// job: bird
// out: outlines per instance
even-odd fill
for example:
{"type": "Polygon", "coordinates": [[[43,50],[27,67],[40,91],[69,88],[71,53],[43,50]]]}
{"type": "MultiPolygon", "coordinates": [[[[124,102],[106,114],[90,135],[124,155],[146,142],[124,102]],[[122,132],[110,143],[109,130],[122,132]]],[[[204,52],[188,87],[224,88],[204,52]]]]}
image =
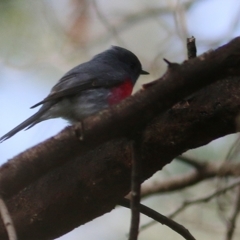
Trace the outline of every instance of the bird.
{"type": "Polygon", "coordinates": [[[148,72],[143,70],[140,62],[136,55],[127,49],[117,46],[110,46],[112,47],[96,55],[90,60],[78,65],[66,73],[52,88],[48,96],[41,101],[31,107],[32,108],[42,105],[38,111],[30,117],[1,137],[0,142],[2,142],[8,139],[23,129],[28,129],[32,127],[36,124],[42,121],[54,118],[62,118],[66,120],[71,124],[82,121],[83,119],[111,106],[117,104],[124,99],[131,95],[134,86],[140,75],[149,74],[148,72]]]}

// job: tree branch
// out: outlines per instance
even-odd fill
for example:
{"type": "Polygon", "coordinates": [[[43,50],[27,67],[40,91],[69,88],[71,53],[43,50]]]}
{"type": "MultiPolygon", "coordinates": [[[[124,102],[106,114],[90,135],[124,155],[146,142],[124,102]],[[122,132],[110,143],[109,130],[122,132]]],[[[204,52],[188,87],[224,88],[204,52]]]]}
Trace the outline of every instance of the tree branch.
{"type": "MultiPolygon", "coordinates": [[[[178,233],[187,240],[195,240],[195,239],[187,229],[183,226],[161,214],[148,207],[144,205],[140,204],[140,208],[141,212],[142,213],[152,218],[156,221],[161,223],[162,224],[167,226],[170,228],[174,231],[178,233]]],[[[119,204],[128,208],[130,207],[129,201],[126,201],[126,199],[121,199],[123,200],[120,200],[119,204]]]]}
{"type": "Polygon", "coordinates": [[[193,37],[189,37],[191,38],[187,38],[187,47],[188,59],[195,58],[197,55],[197,51],[195,42],[195,38],[193,37]]]}
{"type": "Polygon", "coordinates": [[[138,238],[139,227],[140,217],[140,203],[141,195],[140,197],[141,181],[141,164],[142,166],[141,159],[141,155],[140,138],[136,139],[130,143],[131,147],[132,157],[132,162],[131,183],[131,222],[129,236],[129,240],[137,240],[138,238]]]}
{"type": "MultiPolygon", "coordinates": [[[[1,191],[7,199],[7,205],[15,226],[19,239],[47,239],[55,238],[113,209],[117,202],[125,196],[130,189],[131,155],[128,138],[139,131],[143,133],[142,148],[142,164],[143,172],[141,181],[143,181],[167,164],[173,159],[187,150],[201,146],[219,137],[235,132],[235,119],[239,112],[240,106],[240,78],[231,76],[239,76],[240,48],[240,39],[238,38],[228,44],[212,52],[185,62],[180,65],[174,64],[161,79],[147,89],[141,91],[117,106],[90,118],[84,120],[84,142],[79,141],[77,137],[80,125],[69,127],[56,136],[35,147],[24,152],[0,168],[0,187],[1,191]],[[178,104],[168,111],[163,113],[175,103],[200,88],[228,76],[225,80],[219,81],[196,93],[188,106],[178,104]],[[16,194],[21,188],[29,186],[16,194]]],[[[4,227],[0,225],[0,239],[8,239],[4,227]]],[[[239,174],[236,169],[235,174],[239,174]]]]}
{"type": "Polygon", "coordinates": [[[55,137],[49,139],[42,144],[34,147],[9,161],[0,168],[0,190],[3,197],[10,197],[24,187],[55,168],[93,149],[103,143],[112,139],[123,137],[128,137],[138,130],[143,129],[154,117],[170,108],[174,104],[201,88],[230,75],[231,76],[238,76],[240,73],[239,65],[240,61],[240,38],[236,38],[229,43],[213,51],[192,59],[181,64],[172,64],[164,76],[158,80],[154,86],[139,92],[111,109],[103,111],[100,114],[87,118],[83,121],[85,142],[80,142],[77,136],[80,131],[80,124],[67,128],[55,137]]]}
{"type": "Polygon", "coordinates": [[[236,192],[236,199],[233,207],[233,211],[227,223],[227,230],[225,239],[228,240],[232,240],[233,238],[236,225],[236,222],[240,212],[240,188],[239,186],[236,192]]]}
{"type": "Polygon", "coordinates": [[[189,187],[202,181],[205,180],[216,177],[231,176],[237,177],[240,176],[240,165],[239,163],[235,163],[227,162],[220,165],[221,164],[213,163],[207,163],[203,164],[201,169],[199,170],[194,170],[189,172],[185,174],[170,178],[169,180],[161,181],[157,182],[156,180],[152,185],[147,184],[142,186],[141,190],[141,194],[142,198],[146,197],[150,197],[151,195],[164,193],[183,189],[184,188],[189,187]]]}
{"type": "MultiPolygon", "coordinates": [[[[173,213],[168,214],[168,218],[175,218],[176,216],[187,208],[193,205],[201,203],[205,203],[220,195],[225,193],[230,190],[236,187],[238,187],[239,189],[240,180],[238,180],[228,185],[228,186],[215,191],[213,193],[209,194],[206,196],[202,197],[192,200],[187,200],[182,203],[181,206],[180,206],[172,212],[173,213]]],[[[231,236],[232,237],[234,229],[236,218],[238,213],[239,207],[240,206],[236,205],[235,206],[232,218],[228,226],[227,237],[231,236]]],[[[143,230],[151,226],[156,223],[158,223],[156,221],[152,221],[142,226],[140,230],[142,231],[143,230]]],[[[230,239],[226,238],[226,240],[231,240],[231,237],[230,239]]],[[[236,204],[238,203],[240,202],[236,202],[236,204]]]]}
{"type": "Polygon", "coordinates": [[[8,239],[11,240],[17,240],[17,235],[13,224],[12,219],[10,215],[6,205],[2,198],[0,196],[0,212],[1,218],[5,227],[6,231],[8,235],[8,239]]]}

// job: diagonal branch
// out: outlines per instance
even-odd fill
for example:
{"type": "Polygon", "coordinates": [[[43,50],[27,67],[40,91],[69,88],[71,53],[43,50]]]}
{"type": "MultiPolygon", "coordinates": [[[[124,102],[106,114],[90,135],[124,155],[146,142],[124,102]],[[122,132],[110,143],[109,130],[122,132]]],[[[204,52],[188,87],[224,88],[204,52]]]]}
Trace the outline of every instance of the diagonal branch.
{"type": "Polygon", "coordinates": [[[141,91],[109,110],[104,111],[83,121],[85,141],[81,143],[77,137],[81,124],[69,127],[56,136],[12,159],[2,166],[0,170],[0,188],[1,194],[7,198],[11,196],[21,189],[50,171],[83,154],[105,142],[115,138],[123,137],[127,137],[148,124],[154,117],[170,108],[172,105],[201,88],[221,79],[228,76],[238,76],[240,73],[239,65],[240,61],[240,38],[236,38],[229,43],[221,47],[216,50],[185,62],[180,65],[176,64],[171,64],[166,74],[151,87],[143,91],[141,91]]]}
{"type": "MultiPolygon", "coordinates": [[[[219,137],[235,132],[235,119],[239,112],[240,106],[240,78],[231,76],[239,76],[240,48],[240,39],[238,38],[228,44],[214,51],[179,65],[173,63],[161,80],[115,107],[90,118],[84,119],[84,143],[78,140],[79,125],[67,128],[56,136],[14,158],[0,169],[0,188],[7,200],[7,206],[12,217],[19,239],[50,239],[58,237],[76,227],[112,210],[119,200],[130,191],[131,153],[128,138],[140,131],[143,135],[142,146],[142,164],[143,172],[141,182],[148,178],[186,150],[201,146],[219,137]],[[202,87],[228,76],[230,77],[213,84],[195,94],[189,106],[178,104],[166,112],[173,104],[202,87]],[[17,194],[18,190],[30,185],[17,194]]],[[[7,239],[4,227],[0,224],[0,239],[7,239]]]]}
{"type": "Polygon", "coordinates": [[[236,199],[233,208],[232,213],[230,217],[228,222],[227,223],[227,229],[225,239],[228,240],[232,240],[233,238],[236,225],[236,222],[240,212],[240,188],[239,186],[236,192],[236,199]]]}
{"type": "Polygon", "coordinates": [[[142,198],[145,197],[150,197],[151,195],[160,194],[173,191],[184,189],[184,188],[192,186],[205,180],[216,177],[231,176],[237,177],[240,176],[240,164],[238,163],[225,163],[220,165],[217,163],[211,163],[207,162],[201,165],[202,166],[200,170],[196,170],[188,172],[188,173],[173,177],[167,180],[158,182],[156,181],[152,184],[151,185],[147,184],[142,186],[141,190],[141,194],[142,198]]]}
{"type": "MultiPolygon", "coordinates": [[[[163,215],[144,205],[140,204],[140,208],[141,212],[142,213],[152,218],[156,221],[162,224],[167,226],[173,230],[174,231],[178,233],[184,238],[187,240],[195,240],[195,239],[191,234],[185,227],[181,225],[169,218],[163,215]]],[[[124,206],[128,208],[130,207],[129,201],[126,201],[126,199],[123,199],[118,203],[122,206],[124,206]]]]}
{"type": "MultiPolygon", "coordinates": [[[[172,212],[173,213],[168,214],[168,218],[172,219],[182,212],[187,208],[193,205],[201,203],[205,203],[220,195],[225,193],[230,190],[236,187],[240,188],[239,187],[240,183],[240,180],[237,180],[230,184],[226,187],[220,189],[214,192],[203,197],[197,198],[193,200],[187,200],[182,203],[181,206],[180,206],[172,212]]],[[[239,202],[236,201],[236,204],[231,221],[228,226],[227,237],[229,237],[230,238],[226,240],[230,240],[232,236],[237,215],[239,211],[239,204],[238,206],[239,202]]],[[[158,222],[155,221],[152,221],[146,224],[141,227],[141,230],[144,230],[149,227],[158,222]]],[[[238,201],[240,200],[238,199],[237,199],[238,201]]]]}

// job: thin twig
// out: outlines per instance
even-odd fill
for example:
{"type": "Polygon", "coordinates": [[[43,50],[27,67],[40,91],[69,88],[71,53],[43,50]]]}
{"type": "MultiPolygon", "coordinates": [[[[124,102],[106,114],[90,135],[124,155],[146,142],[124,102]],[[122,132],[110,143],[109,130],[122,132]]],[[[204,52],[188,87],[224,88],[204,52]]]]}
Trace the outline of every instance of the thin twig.
{"type": "MultiPolygon", "coordinates": [[[[163,215],[148,207],[144,205],[140,204],[139,209],[141,213],[149,217],[162,224],[163,225],[165,225],[172,229],[174,231],[178,233],[184,238],[187,240],[195,240],[195,239],[187,229],[183,226],[169,218],[163,215]]],[[[118,204],[127,208],[130,208],[130,202],[127,198],[123,199],[118,204]]]]}
{"type": "Polygon", "coordinates": [[[172,213],[168,215],[168,217],[173,218],[178,214],[184,210],[185,208],[195,204],[201,203],[205,203],[209,201],[215,197],[216,197],[224,193],[226,193],[226,191],[230,190],[235,187],[240,185],[240,180],[237,181],[233,181],[235,182],[233,183],[228,186],[218,190],[204,197],[203,197],[193,200],[183,202],[183,204],[177,209],[172,213]]]}
{"type": "MultiPolygon", "coordinates": [[[[225,193],[225,192],[234,188],[235,187],[240,185],[240,180],[236,180],[238,181],[234,181],[233,183],[226,187],[218,190],[204,197],[193,200],[191,200],[183,202],[181,206],[175,210],[170,214],[168,214],[168,218],[173,218],[184,210],[188,207],[195,204],[201,203],[205,203],[209,201],[215,197],[225,193]]],[[[152,221],[142,226],[140,230],[142,231],[143,230],[147,228],[156,223],[155,221],[152,221]]]]}
{"type": "Polygon", "coordinates": [[[240,212],[240,186],[238,186],[237,190],[236,199],[233,209],[232,215],[229,220],[227,225],[226,240],[232,240],[234,235],[234,231],[235,229],[237,218],[240,212]]]}
{"type": "Polygon", "coordinates": [[[139,231],[140,211],[140,192],[141,188],[140,179],[140,174],[141,170],[140,153],[139,154],[140,148],[138,147],[138,143],[135,142],[137,141],[132,141],[131,145],[132,151],[132,166],[131,187],[131,223],[130,227],[129,240],[137,240],[139,231]]]}
{"type": "Polygon", "coordinates": [[[188,59],[191,59],[196,57],[197,55],[197,51],[195,42],[195,38],[193,36],[189,38],[187,38],[187,47],[188,59]]]}
{"type": "Polygon", "coordinates": [[[181,155],[176,158],[176,159],[182,162],[192,166],[198,170],[203,169],[206,164],[204,163],[202,163],[198,161],[195,159],[182,155],[181,155]]]}
{"type": "Polygon", "coordinates": [[[17,240],[17,236],[12,219],[10,215],[6,205],[4,201],[0,195],[0,211],[1,217],[2,219],[7,232],[9,240],[17,240]]]}
{"type": "MultiPolygon", "coordinates": [[[[225,158],[225,161],[231,161],[235,159],[236,159],[239,154],[240,138],[239,133],[237,138],[231,146],[225,158]]],[[[238,124],[239,126],[239,118],[236,119],[237,124],[235,125],[237,125],[237,129],[238,131],[240,130],[238,124]]]]}

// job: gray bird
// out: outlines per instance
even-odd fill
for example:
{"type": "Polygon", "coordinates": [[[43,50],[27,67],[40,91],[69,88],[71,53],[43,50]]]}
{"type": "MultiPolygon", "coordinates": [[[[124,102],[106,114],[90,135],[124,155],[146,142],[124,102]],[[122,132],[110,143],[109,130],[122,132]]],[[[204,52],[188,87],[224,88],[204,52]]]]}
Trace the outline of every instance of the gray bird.
{"type": "Polygon", "coordinates": [[[148,72],[144,71],[138,58],[130,51],[121,47],[113,46],[111,48],[101,53],[96,55],[89,61],[81,64],[68,71],[57,83],[52,89],[49,95],[40,102],[31,107],[32,108],[42,105],[40,110],[0,138],[0,143],[11,137],[21,130],[26,128],[28,129],[40,122],[48,119],[60,117],[67,120],[72,124],[82,120],[86,117],[98,112],[120,102],[127,97],[131,95],[134,85],[141,74],[149,74],[148,72]]]}

